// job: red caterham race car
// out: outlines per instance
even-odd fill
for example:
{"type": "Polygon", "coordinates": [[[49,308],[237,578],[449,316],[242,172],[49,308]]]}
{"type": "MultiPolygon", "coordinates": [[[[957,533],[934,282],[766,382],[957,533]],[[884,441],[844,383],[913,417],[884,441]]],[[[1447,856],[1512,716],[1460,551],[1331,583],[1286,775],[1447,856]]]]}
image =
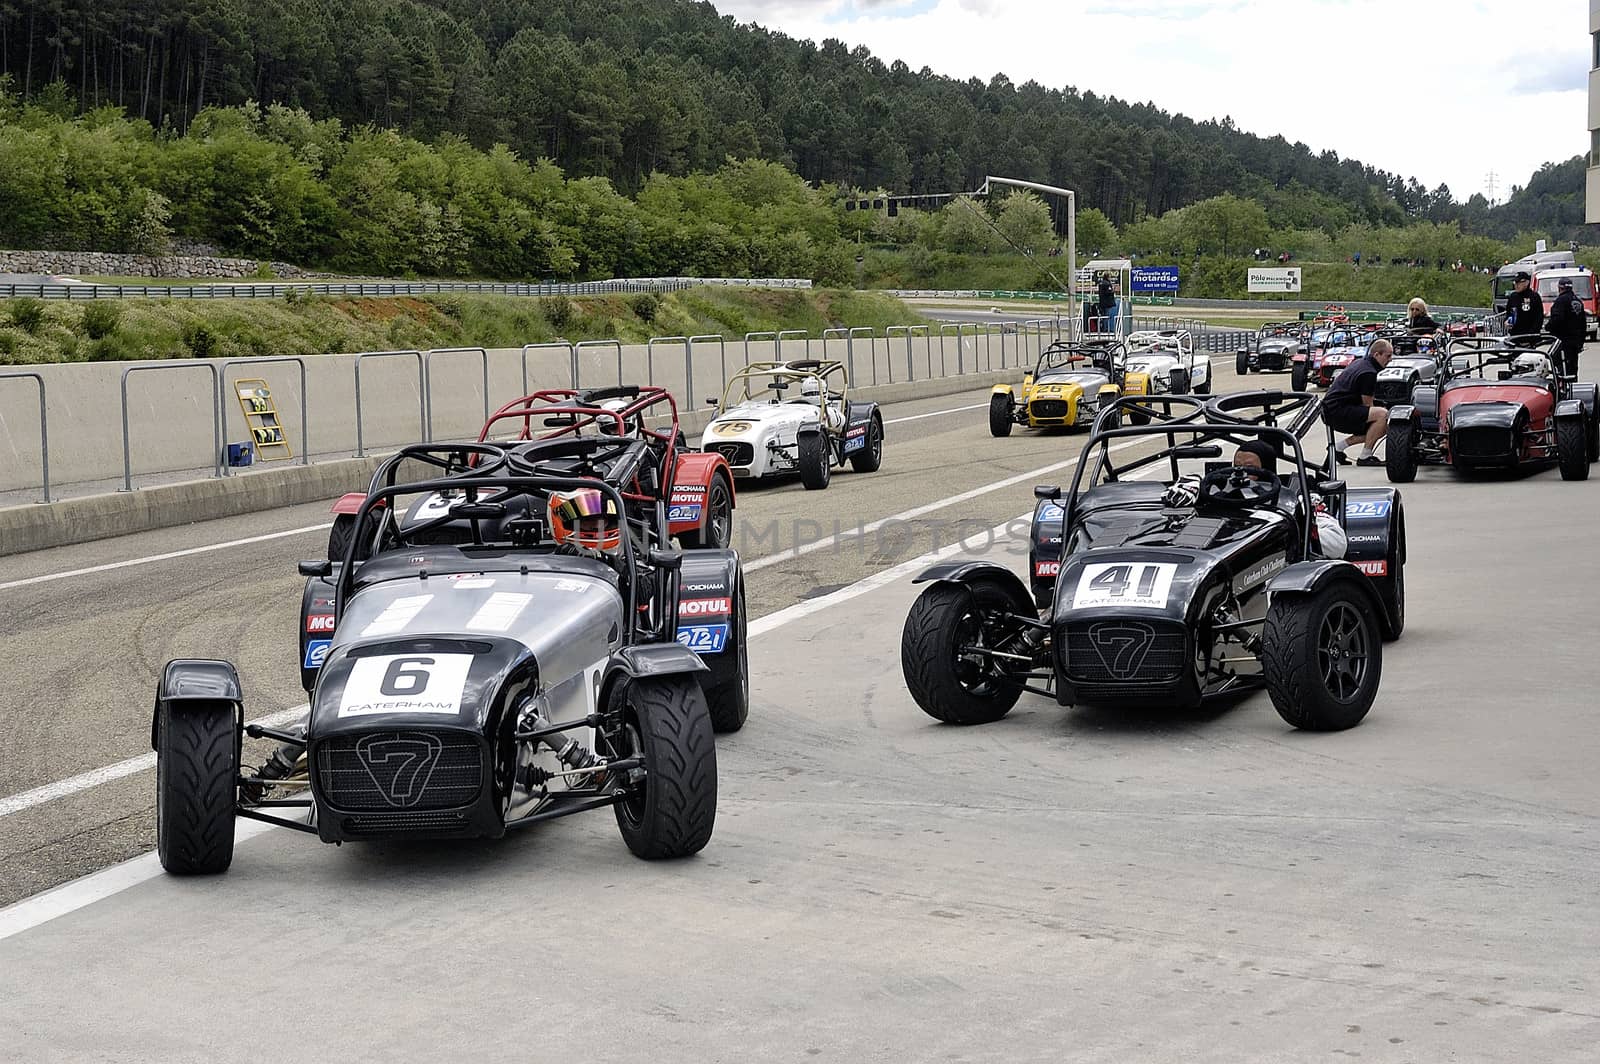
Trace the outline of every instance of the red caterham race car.
{"type": "Polygon", "coordinates": [[[1557,340],[1545,336],[1538,346],[1517,346],[1497,337],[1456,340],[1450,345],[1446,371],[1440,384],[1416,387],[1410,404],[1391,408],[1387,438],[1386,474],[1393,483],[1412,482],[1420,465],[1450,465],[1463,473],[1556,463],[1564,480],[1587,480],[1591,463],[1600,458],[1600,425],[1596,412],[1597,384],[1561,377],[1554,368],[1557,340]]]}

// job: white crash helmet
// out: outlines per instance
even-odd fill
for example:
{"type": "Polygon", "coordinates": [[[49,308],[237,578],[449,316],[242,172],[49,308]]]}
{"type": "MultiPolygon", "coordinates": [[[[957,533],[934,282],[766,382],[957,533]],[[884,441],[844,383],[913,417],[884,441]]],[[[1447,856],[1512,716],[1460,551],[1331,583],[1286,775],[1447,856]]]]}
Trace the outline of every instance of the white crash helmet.
{"type": "Polygon", "coordinates": [[[800,382],[800,396],[808,401],[820,402],[821,392],[821,382],[816,376],[807,376],[800,382]]]}

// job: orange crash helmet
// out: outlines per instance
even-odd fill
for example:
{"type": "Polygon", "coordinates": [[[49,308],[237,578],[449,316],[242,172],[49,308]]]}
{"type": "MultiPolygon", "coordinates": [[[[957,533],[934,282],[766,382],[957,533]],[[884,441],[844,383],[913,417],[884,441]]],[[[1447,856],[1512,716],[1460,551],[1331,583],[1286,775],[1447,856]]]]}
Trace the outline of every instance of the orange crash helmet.
{"type": "Polygon", "coordinates": [[[621,525],[614,501],[603,491],[593,488],[581,488],[570,491],[551,493],[549,497],[548,516],[552,537],[558,545],[570,545],[586,551],[604,555],[617,554],[621,548],[621,525]]]}

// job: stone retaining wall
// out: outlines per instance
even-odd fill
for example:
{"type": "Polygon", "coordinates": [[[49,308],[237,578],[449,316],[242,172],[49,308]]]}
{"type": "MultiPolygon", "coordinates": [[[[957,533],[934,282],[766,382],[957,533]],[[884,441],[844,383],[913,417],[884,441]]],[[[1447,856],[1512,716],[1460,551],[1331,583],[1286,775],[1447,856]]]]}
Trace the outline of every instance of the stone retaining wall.
{"type": "MultiPolygon", "coordinates": [[[[0,273],[64,275],[164,277],[183,278],[243,278],[255,276],[261,264],[258,260],[187,254],[155,256],[93,252],[49,251],[0,251],[0,273]]],[[[312,275],[291,264],[272,262],[269,267],[277,278],[298,278],[312,275]]]]}

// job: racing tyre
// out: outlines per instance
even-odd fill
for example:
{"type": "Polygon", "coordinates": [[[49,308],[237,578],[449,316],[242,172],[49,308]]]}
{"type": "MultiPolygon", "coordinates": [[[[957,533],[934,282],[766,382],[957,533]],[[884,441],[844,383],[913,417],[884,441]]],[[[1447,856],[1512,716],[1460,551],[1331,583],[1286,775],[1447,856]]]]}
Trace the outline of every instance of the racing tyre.
{"type": "Polygon", "coordinates": [[[981,618],[985,611],[1015,612],[1018,605],[1003,588],[989,581],[967,585],[936,583],[921,593],[909,613],[903,630],[901,655],[904,680],[913,698],[928,715],[947,724],[969,725],[987,723],[1003,718],[1020,698],[1021,688],[997,675],[990,661],[962,654],[962,648],[983,640],[986,631],[981,618]]]}
{"type": "Polygon", "coordinates": [[[800,434],[797,439],[797,457],[802,484],[808,490],[825,489],[831,480],[832,456],[826,435],[820,431],[800,434]]]}
{"type": "Polygon", "coordinates": [[[1291,367],[1291,391],[1302,392],[1306,390],[1308,375],[1308,368],[1305,362],[1294,362],[1291,367]]]}
{"type": "Polygon", "coordinates": [[[621,716],[620,757],[638,756],[643,760],[644,778],[627,798],[614,807],[619,830],[628,848],[637,856],[649,860],[683,857],[699,852],[710,839],[714,825],[717,797],[717,767],[712,725],[700,684],[691,674],[635,678],[619,686],[614,697],[621,716]]]}
{"type": "Polygon", "coordinates": [[[1281,718],[1295,728],[1312,731],[1340,731],[1356,726],[1366,716],[1377,693],[1382,665],[1382,643],[1380,622],[1364,592],[1350,580],[1338,579],[1314,594],[1276,594],[1269,605],[1263,629],[1261,659],[1269,696],[1281,718]]]}
{"type": "Polygon", "coordinates": [[[1242,377],[1248,375],[1249,371],[1249,358],[1247,352],[1238,352],[1236,356],[1236,374],[1242,377]]]}
{"type": "Polygon", "coordinates": [[[1409,483],[1415,480],[1418,464],[1414,443],[1415,425],[1409,421],[1391,421],[1387,427],[1385,464],[1388,481],[1395,483],[1409,483]]]}
{"type": "Polygon", "coordinates": [[[869,473],[877,471],[881,465],[883,437],[883,429],[878,417],[873,417],[869,424],[866,445],[864,449],[853,455],[850,460],[853,470],[858,473],[869,473]]]}
{"type": "Polygon", "coordinates": [[[337,514],[329,534],[328,559],[335,562],[341,562],[346,558],[351,540],[354,535],[357,518],[355,514],[337,514]]]}
{"type": "Polygon", "coordinates": [[[1170,392],[1174,395],[1181,395],[1189,393],[1191,385],[1189,373],[1183,369],[1174,368],[1170,375],[1170,392]]]}
{"type": "Polygon", "coordinates": [[[992,394],[989,407],[989,426],[992,436],[999,438],[1009,437],[1014,426],[1014,401],[1010,395],[1002,394],[992,394]]]}
{"type": "Polygon", "coordinates": [[[1586,416],[1558,418],[1555,427],[1555,438],[1558,462],[1561,478],[1570,481],[1589,479],[1590,461],[1586,416]]]}
{"type": "Polygon", "coordinates": [[[1146,425],[1150,423],[1151,419],[1149,414],[1135,408],[1129,410],[1129,419],[1132,424],[1137,425],[1146,425]]]}
{"type": "Polygon", "coordinates": [[[1586,418],[1588,454],[1591,462],[1600,461],[1600,416],[1586,418]]]}
{"type": "Polygon", "coordinates": [[[735,592],[728,640],[722,653],[702,655],[702,659],[710,671],[702,677],[701,682],[713,730],[718,733],[738,732],[746,722],[749,705],[749,683],[745,594],[741,583],[735,592]]]}
{"type": "Polygon", "coordinates": [[[205,875],[226,872],[232,860],[240,742],[234,705],[224,702],[162,706],[157,724],[157,850],[163,869],[174,875],[205,875]]]}
{"type": "Polygon", "coordinates": [[[685,549],[726,548],[731,542],[733,495],[723,475],[715,475],[707,492],[701,528],[697,531],[681,533],[677,538],[685,549]]]}

